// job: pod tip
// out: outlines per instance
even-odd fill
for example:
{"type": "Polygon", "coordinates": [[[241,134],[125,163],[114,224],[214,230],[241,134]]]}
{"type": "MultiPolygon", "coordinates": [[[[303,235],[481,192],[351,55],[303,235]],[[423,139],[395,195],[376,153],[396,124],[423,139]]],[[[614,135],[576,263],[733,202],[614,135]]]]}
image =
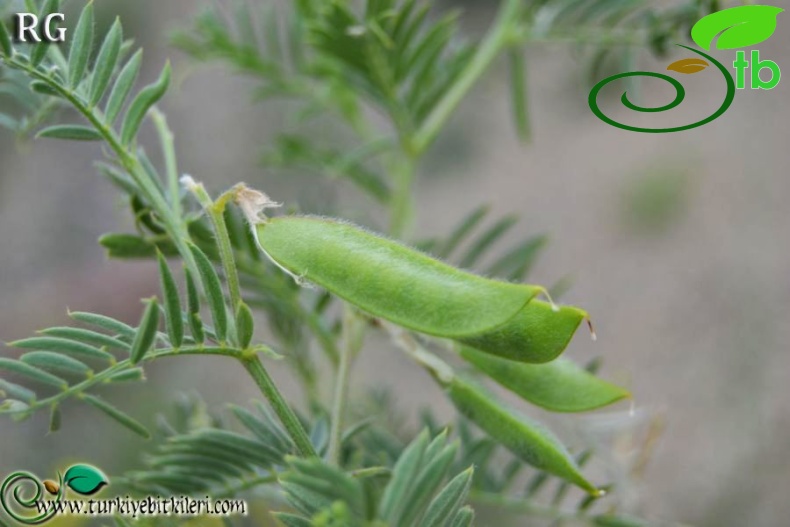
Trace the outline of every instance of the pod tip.
{"type": "Polygon", "coordinates": [[[587,318],[586,320],[591,336],[592,341],[597,341],[597,334],[590,318],[587,318]]]}

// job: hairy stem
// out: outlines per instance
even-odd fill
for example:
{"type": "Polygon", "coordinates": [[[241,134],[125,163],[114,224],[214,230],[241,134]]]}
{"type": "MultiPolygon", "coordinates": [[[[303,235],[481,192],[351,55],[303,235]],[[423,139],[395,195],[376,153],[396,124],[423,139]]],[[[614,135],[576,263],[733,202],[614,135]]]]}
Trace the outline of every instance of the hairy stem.
{"type": "Polygon", "coordinates": [[[64,86],[51,76],[39,71],[29,64],[14,58],[5,58],[1,60],[13,68],[23,71],[30,77],[45,83],[69,103],[90,122],[93,127],[99,132],[118,158],[119,162],[137,184],[141,193],[161,219],[172,236],[173,241],[187,265],[194,274],[198,274],[194,260],[186,244],[189,235],[182,218],[173,212],[156,184],[142,166],[134,153],[122,145],[121,141],[110,125],[104,122],[103,116],[96,108],[91,108],[72,90],[64,86]]]}
{"type": "Polygon", "coordinates": [[[224,194],[214,203],[202,183],[197,183],[189,177],[185,176],[185,183],[188,189],[196,198],[208,215],[214,228],[220,258],[228,285],[232,312],[234,316],[241,303],[241,297],[239,279],[233,249],[224,216],[224,211],[229,197],[228,193],[224,194]]]}
{"type": "Polygon", "coordinates": [[[431,145],[463,99],[492,63],[499,55],[503,48],[507,46],[513,34],[519,8],[521,4],[521,0],[504,0],[493,26],[479,47],[474,56],[458,79],[450,88],[434,108],[417,131],[413,138],[412,147],[415,153],[422,153],[431,145]]]}
{"type": "MultiPolygon", "coordinates": [[[[224,212],[227,202],[236,194],[236,188],[225,193],[213,202],[202,184],[196,183],[188,177],[186,183],[191,192],[195,195],[210,217],[214,227],[222,264],[226,275],[234,315],[241,303],[241,297],[239,279],[229,235],[224,217],[224,212]]],[[[241,361],[267,399],[294,442],[301,455],[305,457],[313,457],[317,455],[304,428],[281,394],[256,354],[241,361]]]]}
{"type": "MultiPolygon", "coordinates": [[[[156,184],[146,172],[133,152],[124,147],[110,125],[105,123],[103,117],[98,110],[89,108],[74,91],[63,86],[53,78],[37,70],[33,66],[12,58],[3,60],[11,67],[24,71],[32,78],[43,81],[66,100],[86,118],[103,137],[118,157],[119,161],[133,179],[156,213],[160,216],[184,260],[196,277],[199,273],[186,242],[190,237],[183,219],[172,210],[156,184]]],[[[302,455],[309,456],[316,455],[304,429],[292,411],[287,405],[258,358],[257,357],[241,359],[244,365],[269,401],[302,455]]],[[[240,299],[238,279],[231,252],[226,252],[223,262],[229,272],[227,277],[231,288],[231,296],[235,295],[237,303],[240,299]]],[[[73,389],[80,391],[92,383],[90,379],[68,389],[63,393],[68,393],[73,389]]],[[[118,371],[119,364],[97,375],[94,379],[109,371],[118,371]]],[[[224,218],[212,206],[209,210],[218,215],[224,227],[224,218]]],[[[198,347],[192,351],[196,353],[206,353],[206,348],[198,347]]],[[[170,350],[170,354],[189,352],[185,347],[177,352],[170,350]]],[[[162,353],[150,353],[149,357],[163,356],[162,353]]],[[[227,229],[217,229],[218,233],[224,232],[227,237],[227,229]]],[[[217,348],[213,350],[225,350],[227,355],[230,348],[217,348]]],[[[51,403],[61,400],[49,398],[51,403]]],[[[228,239],[225,249],[230,249],[228,239]]],[[[54,397],[66,397],[60,394],[54,397]]],[[[219,250],[223,251],[222,243],[219,250]]]]}
{"type": "Polygon", "coordinates": [[[391,323],[383,323],[383,326],[398,347],[429,372],[440,385],[445,386],[449,385],[453,380],[455,373],[451,366],[450,366],[429,350],[425,349],[412,333],[391,323]]]}
{"type": "MultiPolygon", "coordinates": [[[[321,317],[301,304],[298,293],[284,286],[281,281],[273,280],[267,274],[266,268],[257,260],[250,258],[247,252],[237,252],[235,259],[238,269],[243,276],[248,275],[254,279],[260,285],[260,289],[270,291],[279,302],[287,303],[297,317],[304,322],[313,334],[332,365],[336,367],[339,362],[339,353],[334,334],[325,326],[321,317]]],[[[245,301],[251,306],[256,306],[266,309],[272,299],[264,299],[252,298],[248,296],[245,301]]]]}
{"type": "MultiPolygon", "coordinates": [[[[114,364],[79,383],[72,385],[60,392],[47,398],[39,399],[31,403],[25,412],[30,412],[59,403],[64,400],[84,392],[96,385],[106,382],[114,375],[122,371],[135,368],[130,359],[125,359],[114,364]]],[[[242,358],[242,350],[234,348],[221,346],[200,346],[187,346],[179,348],[167,348],[149,352],[143,357],[142,362],[150,362],[159,358],[186,355],[216,355],[242,358]]]]}
{"type": "Polygon", "coordinates": [[[244,358],[241,361],[267,399],[296,446],[300,454],[304,457],[317,457],[317,454],[302,424],[286,402],[261,362],[259,357],[257,355],[244,358]]]}
{"type": "Polygon", "coordinates": [[[394,178],[394,193],[392,198],[390,220],[390,234],[396,238],[402,238],[406,233],[414,217],[414,206],[412,193],[417,157],[408,152],[403,152],[395,167],[394,178]]]}
{"type": "Polygon", "coordinates": [[[331,425],[327,457],[329,463],[338,465],[342,438],[343,422],[348,394],[351,365],[360,348],[363,334],[360,319],[350,306],[345,305],[343,323],[343,344],[340,350],[340,359],[335,380],[334,394],[331,418],[331,425]]]}
{"type": "Polygon", "coordinates": [[[401,129],[402,157],[398,160],[394,181],[395,186],[391,209],[391,222],[390,233],[396,237],[402,237],[413,218],[413,204],[412,189],[416,163],[431,145],[464,98],[490,65],[499,55],[501,51],[513,41],[516,32],[520,0],[504,0],[492,28],[463,72],[439,101],[418,129],[414,132],[406,131],[396,122],[396,127],[401,129]]]}
{"type": "Polygon", "coordinates": [[[347,346],[343,346],[341,349],[340,361],[335,380],[334,394],[331,417],[331,426],[327,454],[327,460],[330,464],[339,465],[343,425],[343,420],[348,392],[349,374],[351,358],[347,346]]]}

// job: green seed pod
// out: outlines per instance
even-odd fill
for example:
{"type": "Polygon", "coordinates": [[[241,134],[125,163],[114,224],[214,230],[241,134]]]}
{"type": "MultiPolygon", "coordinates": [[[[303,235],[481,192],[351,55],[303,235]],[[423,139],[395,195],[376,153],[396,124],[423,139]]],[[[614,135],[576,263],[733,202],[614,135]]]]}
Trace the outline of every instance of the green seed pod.
{"type": "Polygon", "coordinates": [[[551,304],[532,299],[546,289],[535,285],[516,284],[485,278],[453,267],[413,249],[345,222],[326,218],[306,216],[290,216],[268,219],[260,214],[265,208],[277,206],[264,194],[239,186],[235,199],[253,225],[259,246],[272,262],[300,282],[305,280],[316,284],[368,313],[406,328],[433,336],[452,339],[484,352],[523,362],[541,363],[553,360],[565,349],[582,320],[588,317],[584,311],[571,307],[557,308],[551,304]]]}
{"type": "Polygon", "coordinates": [[[435,336],[455,338],[479,334],[501,325],[516,315],[543,287],[515,284],[484,278],[452,267],[415,250],[347,223],[318,217],[291,216],[270,219],[256,226],[259,245],[272,261],[291,274],[319,285],[369,313],[410,329],[435,336]]]}
{"type": "Polygon", "coordinates": [[[515,316],[502,325],[491,331],[478,335],[457,339],[462,343],[479,350],[510,360],[533,363],[542,363],[554,360],[565,350],[581,322],[588,317],[587,313],[575,307],[562,306],[557,310],[549,303],[533,299],[515,316]]]}
{"type": "Polygon", "coordinates": [[[476,424],[522,460],[537,468],[567,480],[593,495],[602,493],[582,475],[577,464],[557,438],[539,425],[522,417],[518,417],[504,408],[502,404],[498,402],[479,388],[455,376],[448,385],[447,391],[457,410],[476,424]]]}
{"type": "Polygon", "coordinates": [[[602,407],[631,396],[628,391],[599,378],[569,360],[560,358],[545,364],[532,364],[518,363],[483,353],[465,346],[460,352],[462,357],[495,381],[530,402],[547,409],[558,412],[582,412],[602,407]]]}

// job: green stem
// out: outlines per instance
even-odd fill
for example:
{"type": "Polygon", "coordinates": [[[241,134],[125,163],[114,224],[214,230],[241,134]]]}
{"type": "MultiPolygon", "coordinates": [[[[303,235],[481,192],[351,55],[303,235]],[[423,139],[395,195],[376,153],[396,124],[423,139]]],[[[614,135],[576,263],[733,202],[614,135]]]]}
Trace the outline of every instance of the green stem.
{"type": "Polygon", "coordinates": [[[418,154],[423,153],[436,138],[463,99],[505,46],[509,44],[514,32],[515,25],[518,21],[518,11],[521,5],[521,0],[504,0],[492,28],[478,48],[474,56],[458,79],[450,88],[434,108],[419,128],[413,138],[412,145],[413,151],[418,154]]]}
{"type": "MultiPolygon", "coordinates": [[[[250,355],[248,351],[224,346],[205,346],[199,345],[179,348],[167,348],[150,352],[143,357],[142,362],[149,362],[160,358],[187,355],[216,355],[232,357],[238,359],[244,366],[253,378],[269,402],[301,454],[306,457],[317,456],[304,429],[298,419],[287,404],[264,368],[257,355],[250,355]]],[[[0,412],[1,413],[31,413],[41,408],[57,404],[68,398],[76,396],[101,383],[106,382],[114,375],[122,371],[135,368],[130,359],[125,359],[79,383],[71,386],[52,396],[32,402],[23,412],[0,412]]]]}
{"type": "Polygon", "coordinates": [[[526,69],[524,53],[522,49],[513,47],[507,53],[510,66],[512,107],[517,132],[521,141],[529,141],[531,135],[531,131],[529,115],[529,107],[527,97],[527,88],[526,69]]]}
{"type": "Polygon", "coordinates": [[[414,336],[406,330],[389,323],[383,323],[383,325],[396,345],[420,365],[444,388],[451,384],[456,374],[450,365],[449,365],[433,353],[424,348],[414,336]]]}
{"type": "Polygon", "coordinates": [[[335,380],[334,394],[331,418],[331,424],[330,435],[327,453],[327,462],[333,465],[339,465],[340,461],[340,454],[342,438],[343,422],[348,391],[350,363],[351,361],[350,354],[346,346],[341,347],[340,361],[335,380]]]}
{"type": "Polygon", "coordinates": [[[231,196],[233,191],[224,194],[214,202],[208,194],[202,183],[192,182],[191,178],[184,178],[190,181],[187,185],[189,191],[191,191],[208,215],[214,228],[221,262],[224,270],[228,286],[231,303],[232,314],[235,315],[241,303],[241,297],[239,279],[232,246],[224,216],[224,211],[228,200],[231,196]]]}
{"type": "Polygon", "coordinates": [[[391,212],[390,234],[396,238],[402,238],[406,233],[414,217],[414,208],[412,190],[414,180],[417,156],[407,152],[403,152],[402,156],[397,162],[396,170],[394,174],[394,193],[392,197],[391,212]]]}
{"type": "Polygon", "coordinates": [[[304,457],[318,457],[306,432],[301,423],[284,399],[266,370],[257,355],[243,358],[241,362],[253,378],[263,394],[266,396],[275,412],[296,446],[300,454],[304,457]]]}
{"type": "Polygon", "coordinates": [[[300,315],[303,319],[332,364],[337,366],[340,360],[339,358],[340,352],[335,342],[334,335],[325,327],[321,317],[299,305],[298,302],[294,302],[300,310],[300,315]]]}
{"type": "MultiPolygon", "coordinates": [[[[102,371],[93,375],[82,382],[72,385],[60,392],[44,399],[39,399],[31,403],[25,412],[32,412],[44,407],[59,403],[64,400],[83,392],[98,384],[109,381],[112,376],[124,370],[135,368],[130,359],[125,359],[114,364],[102,371]]],[[[215,355],[228,356],[241,359],[243,350],[228,347],[194,346],[185,346],[177,349],[173,348],[161,349],[147,353],[143,358],[142,362],[149,362],[160,358],[184,355],[215,355]]]]}
{"type": "Polygon", "coordinates": [[[343,421],[348,394],[350,367],[361,346],[362,333],[359,318],[350,306],[346,304],[344,308],[343,329],[343,345],[340,350],[340,359],[335,380],[334,394],[331,418],[331,424],[329,441],[327,453],[327,459],[330,464],[339,465],[343,425],[343,421]]]}
{"type": "MultiPolygon", "coordinates": [[[[298,294],[292,289],[285,287],[281,281],[273,279],[267,275],[265,267],[258,262],[249,258],[245,258],[243,253],[238,253],[236,259],[238,269],[244,274],[252,276],[260,285],[261,290],[270,291],[276,297],[276,301],[287,303],[297,317],[304,322],[316,338],[319,344],[331,362],[333,366],[337,366],[339,362],[339,349],[335,342],[334,334],[324,326],[321,317],[305,307],[300,303],[298,294]]],[[[265,309],[271,304],[261,300],[252,299],[248,297],[246,302],[250,305],[256,305],[265,309]]]]}
{"type": "Polygon", "coordinates": [[[65,87],[48,75],[27,64],[12,58],[4,58],[3,61],[12,68],[23,71],[32,78],[42,81],[67,101],[87,119],[102,136],[117,156],[119,161],[138,186],[141,193],[164,223],[167,229],[171,234],[173,241],[190,270],[197,276],[198,272],[193,258],[186,244],[189,235],[182,218],[173,212],[156,184],[141,165],[133,152],[123,146],[112,127],[104,121],[98,110],[90,108],[80,98],[75,92],[65,87]]]}
{"type": "MultiPolygon", "coordinates": [[[[214,203],[202,184],[192,182],[188,184],[188,188],[193,193],[209,215],[214,226],[220,257],[226,276],[234,314],[242,302],[241,297],[238,273],[234,259],[233,249],[223,214],[227,203],[235,194],[236,189],[232,189],[220,196],[214,203]]],[[[241,361],[270,403],[272,407],[294,442],[301,455],[309,458],[317,455],[303,426],[284,399],[256,354],[241,361]]]]}
{"type": "MultiPolygon", "coordinates": [[[[292,315],[305,323],[334,367],[337,367],[339,363],[339,349],[335,342],[334,334],[326,327],[320,317],[314,313],[308,310],[298,302],[298,299],[278,296],[275,301],[286,303],[292,311],[292,315]]],[[[255,298],[247,297],[246,301],[248,305],[265,309],[269,308],[271,304],[271,300],[267,299],[266,301],[255,298]]]]}
{"type": "MultiPolygon", "coordinates": [[[[189,234],[181,217],[171,209],[156,184],[143,168],[135,155],[123,146],[111,126],[105,123],[97,110],[89,108],[75,92],[64,87],[49,76],[18,60],[2,58],[4,62],[12,67],[26,72],[30,77],[43,81],[78,110],[104,138],[118,157],[120,162],[140,188],[141,192],[165,224],[189,269],[195,276],[199,274],[187,242],[189,234]]],[[[279,392],[257,356],[245,357],[242,362],[269,401],[302,455],[307,456],[317,456],[304,429],[279,392]]],[[[226,243],[220,242],[220,251],[225,253],[223,258],[232,298],[237,308],[240,298],[238,280],[226,228],[218,228],[218,240],[224,232],[226,243]]],[[[74,390],[80,391],[120,369],[130,366],[127,360],[45,401],[50,403],[58,401],[74,390]]],[[[168,355],[192,353],[207,353],[209,348],[198,347],[149,353],[147,359],[168,355]]],[[[220,226],[224,227],[224,216],[212,206],[208,209],[213,219],[221,220],[220,226]]],[[[213,349],[215,353],[227,355],[240,350],[222,347],[213,349]]]]}
{"type": "MultiPolygon", "coordinates": [[[[340,350],[339,362],[335,380],[330,435],[327,456],[328,463],[338,465],[342,439],[343,421],[347,399],[351,365],[361,346],[365,328],[360,318],[349,305],[345,305],[343,321],[343,345],[340,350]]],[[[413,219],[413,208],[412,190],[417,156],[408,149],[408,141],[400,141],[405,146],[397,164],[397,169],[394,173],[395,181],[395,191],[391,205],[391,217],[390,234],[395,237],[402,237],[413,219]]]]}
{"type": "Polygon", "coordinates": [[[173,134],[168,126],[166,116],[155,107],[150,110],[150,115],[159,135],[165,164],[171,211],[172,209],[174,215],[181,216],[181,207],[179,179],[175,151],[173,134]]]}

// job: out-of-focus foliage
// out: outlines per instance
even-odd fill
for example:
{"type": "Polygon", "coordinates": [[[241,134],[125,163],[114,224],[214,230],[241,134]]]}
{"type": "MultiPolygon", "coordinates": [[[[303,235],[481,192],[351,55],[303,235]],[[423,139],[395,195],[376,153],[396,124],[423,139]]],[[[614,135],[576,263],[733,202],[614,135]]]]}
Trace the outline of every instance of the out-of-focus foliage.
{"type": "Polygon", "coordinates": [[[284,131],[262,158],[268,167],[294,168],[335,178],[347,178],[379,202],[386,202],[392,191],[385,181],[391,152],[406,149],[421,153],[435,138],[437,130],[473,82],[469,72],[482,76],[491,60],[505,51],[511,80],[514,122],[521,137],[528,138],[530,132],[527,82],[528,66],[523,49],[546,45],[568,45],[585,52],[590,80],[600,76],[600,69],[610,60],[634,62],[637,51],[646,48],[658,55],[668,54],[673,42],[684,42],[692,25],[706,14],[721,8],[715,0],[689,0],[666,7],[647,0],[537,0],[521,2],[503,2],[501,31],[478,43],[458,34],[459,12],[437,13],[429,3],[384,1],[371,3],[357,11],[345,2],[302,1],[292,13],[252,7],[242,2],[232,3],[231,10],[218,5],[198,17],[194,28],[178,32],[173,42],[198,60],[220,60],[261,81],[255,99],[293,102],[294,130],[284,131]],[[311,123],[328,114],[345,127],[331,138],[311,135],[311,123]],[[385,126],[366,118],[365,107],[388,116],[385,126]]]}
{"type": "MultiPolygon", "coordinates": [[[[127,196],[137,232],[108,234],[99,241],[113,258],[147,258],[160,267],[161,299],[148,299],[138,326],[93,313],[71,313],[78,325],[49,328],[12,345],[27,350],[18,358],[0,358],[0,368],[15,378],[0,381],[1,413],[24,419],[39,410],[50,410],[52,432],[59,428],[61,403],[78,398],[140,435],[151,435],[138,421],[93,392],[106,384],[144,380],[143,368],[160,357],[202,354],[228,356],[241,362],[270,404],[277,421],[265,410],[232,409],[245,431],[238,432],[187,404],[177,424],[162,423],[163,439],[124,480],[134,492],[190,493],[283,491],[270,503],[287,526],[369,525],[472,525],[474,503],[595,525],[641,525],[637,521],[615,516],[616,501],[602,498],[609,485],[594,486],[580,472],[594,452],[572,455],[554,435],[508,408],[479,385],[493,380],[534,403],[558,411],[582,411],[620,400],[626,393],[573,365],[542,365],[557,380],[554,385],[522,390],[520,381],[540,370],[503,370],[465,354],[476,370],[459,361],[459,347],[416,333],[417,326],[397,327],[366,312],[338,286],[325,292],[301,288],[280,262],[262,253],[257,231],[249,228],[234,204],[246,205],[238,187],[213,200],[202,186],[178,173],[172,133],[156,105],[168,89],[171,72],[166,64],[155,81],[136,92],[142,54],[124,39],[120,20],[100,35],[94,33],[93,4],[88,2],[72,30],[68,52],[48,44],[16,45],[0,21],[0,93],[13,103],[0,113],[0,124],[23,136],[35,132],[38,137],[103,142],[107,155],[99,170],[127,196]],[[364,332],[385,330],[393,343],[432,375],[466,419],[457,423],[458,442],[450,442],[451,432],[427,419],[420,434],[393,430],[369,418],[350,426],[345,424],[350,365],[364,347],[364,332]],[[286,357],[308,400],[308,414],[299,416],[283,398],[261,361],[286,357]],[[164,161],[158,168],[136,140],[145,119],[153,121],[164,161]],[[334,395],[330,404],[321,395],[319,368],[327,363],[333,375],[334,395]],[[253,309],[266,316],[273,342],[263,344],[254,330],[253,309]],[[40,128],[60,107],[74,110],[80,119],[40,128]],[[536,491],[558,478],[552,504],[541,506],[534,501],[536,491]],[[573,483],[588,492],[574,509],[561,506],[573,483]],[[186,272],[181,287],[164,257],[180,257],[186,272]],[[560,392],[570,388],[592,394],[569,403],[560,392]],[[349,301],[340,311],[333,304],[336,295],[349,301]],[[471,431],[473,422],[485,433],[471,431]]],[[[359,7],[338,1],[300,0],[281,12],[238,3],[229,21],[219,8],[205,12],[175,43],[198,59],[219,59],[261,79],[257,99],[294,99],[293,130],[285,130],[263,159],[271,165],[308,167],[334,178],[347,178],[389,214],[389,235],[408,240],[414,211],[413,184],[425,154],[466,96],[499,57],[509,57],[516,128],[525,138],[529,130],[524,46],[560,42],[589,47],[594,65],[613,50],[647,46],[657,53],[701,16],[718,7],[716,2],[689,1],[664,10],[647,1],[596,0],[502,1],[489,31],[478,40],[462,37],[457,13],[439,14],[417,0],[369,0],[359,7]],[[335,119],[341,129],[337,142],[314,137],[305,131],[317,117],[335,119]]],[[[530,237],[496,257],[485,258],[517,221],[506,216],[478,234],[488,210],[481,208],[466,215],[448,236],[414,242],[433,255],[511,282],[524,280],[547,239],[543,236],[530,237]]],[[[513,344],[553,338],[562,352],[584,316],[580,314],[558,332],[552,302],[532,301],[536,287],[517,314],[487,335],[512,360],[513,344]]],[[[452,269],[425,255],[417,255],[419,269],[452,269]]],[[[58,10],[58,0],[28,4],[37,12],[58,10]]],[[[414,314],[423,309],[418,296],[411,299],[414,314]]],[[[328,255],[309,253],[316,266],[328,255]]],[[[481,347],[479,341],[464,338],[465,345],[481,347]]]]}
{"type": "Polygon", "coordinates": [[[665,233],[682,219],[687,211],[687,206],[692,182],[690,176],[682,169],[661,168],[651,170],[627,184],[622,193],[621,222],[630,233],[658,236],[665,233]]]}

